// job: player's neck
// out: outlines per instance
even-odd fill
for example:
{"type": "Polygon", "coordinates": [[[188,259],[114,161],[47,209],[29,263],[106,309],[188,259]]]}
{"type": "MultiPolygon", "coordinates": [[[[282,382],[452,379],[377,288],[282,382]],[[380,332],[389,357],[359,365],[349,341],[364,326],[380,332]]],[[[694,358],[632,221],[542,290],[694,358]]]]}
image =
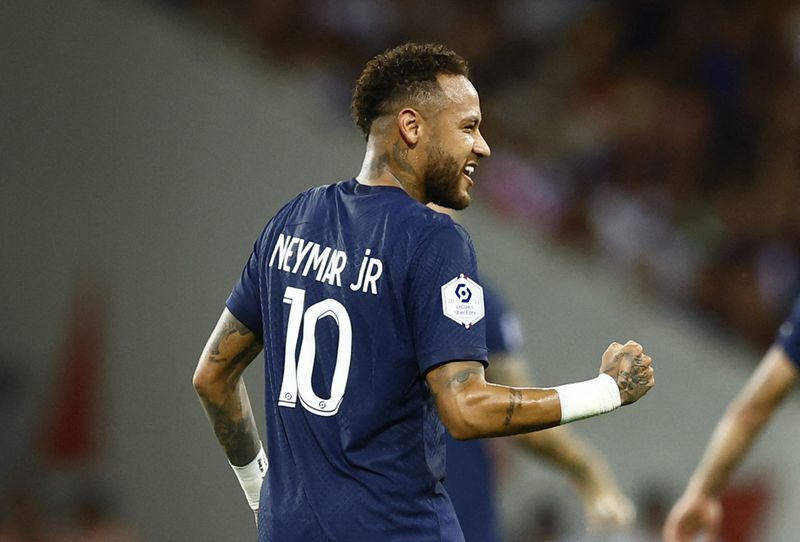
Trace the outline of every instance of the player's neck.
{"type": "Polygon", "coordinates": [[[356,179],[361,184],[372,186],[388,186],[401,187],[410,197],[424,204],[424,190],[421,182],[417,179],[416,170],[407,158],[407,151],[402,150],[399,143],[387,144],[382,146],[371,140],[367,143],[367,148],[361,169],[356,179]]]}

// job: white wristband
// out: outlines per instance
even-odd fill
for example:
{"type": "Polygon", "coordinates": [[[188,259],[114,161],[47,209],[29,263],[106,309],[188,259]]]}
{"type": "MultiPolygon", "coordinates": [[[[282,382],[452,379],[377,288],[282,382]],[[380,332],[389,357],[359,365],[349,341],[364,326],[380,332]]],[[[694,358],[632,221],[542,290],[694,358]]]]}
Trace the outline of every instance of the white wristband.
{"type": "Polygon", "coordinates": [[[611,376],[604,373],[591,380],[554,387],[559,396],[561,407],[561,423],[563,424],[613,411],[621,406],[621,398],[617,384],[611,376]]]}
{"type": "Polygon", "coordinates": [[[260,491],[263,479],[268,469],[268,461],[262,443],[255,458],[249,464],[242,466],[235,466],[229,462],[237,477],[243,490],[251,509],[255,511],[259,508],[260,491]]]}

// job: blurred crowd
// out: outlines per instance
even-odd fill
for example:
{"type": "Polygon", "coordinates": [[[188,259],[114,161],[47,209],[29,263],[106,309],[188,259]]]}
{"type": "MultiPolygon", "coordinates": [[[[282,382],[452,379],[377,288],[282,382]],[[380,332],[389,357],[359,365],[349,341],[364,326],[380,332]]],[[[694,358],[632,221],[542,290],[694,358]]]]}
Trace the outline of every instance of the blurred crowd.
{"type": "Polygon", "coordinates": [[[107,495],[94,489],[80,493],[73,493],[63,499],[53,499],[51,492],[43,491],[43,486],[35,484],[21,486],[6,493],[0,501],[0,542],[136,542],[140,540],[132,528],[120,515],[107,495]],[[33,492],[33,485],[40,491],[33,492]]]}
{"type": "Polygon", "coordinates": [[[221,32],[244,39],[276,66],[315,77],[341,112],[347,111],[350,88],[365,61],[376,53],[403,41],[440,41],[467,57],[483,101],[484,131],[494,153],[477,174],[479,197],[496,211],[544,238],[571,246],[628,275],[633,284],[667,301],[699,312],[725,329],[762,347],[769,343],[800,286],[800,213],[793,212],[800,195],[800,4],[790,0],[666,0],[509,0],[501,2],[462,0],[163,0],[221,32]]]}

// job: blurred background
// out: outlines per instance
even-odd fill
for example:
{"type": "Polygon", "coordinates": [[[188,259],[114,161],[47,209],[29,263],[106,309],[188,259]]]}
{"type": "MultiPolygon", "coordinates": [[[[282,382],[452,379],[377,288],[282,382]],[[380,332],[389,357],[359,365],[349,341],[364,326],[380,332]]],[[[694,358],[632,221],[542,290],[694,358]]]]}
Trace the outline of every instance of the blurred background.
{"type": "MultiPolygon", "coordinates": [[[[0,540],[221,541],[254,539],[253,519],[190,385],[196,360],[264,222],[288,199],[306,188],[356,175],[365,144],[348,117],[349,90],[366,60],[388,47],[411,40],[444,42],[469,59],[482,102],[484,133],[494,153],[477,172],[474,204],[461,216],[475,243],[483,275],[503,292],[522,318],[528,357],[538,384],[551,385],[592,377],[608,341],[633,338],[643,343],[656,361],[658,385],[642,404],[573,427],[602,451],[640,512],[636,528],[611,540],[657,540],[662,516],[683,488],[719,416],[760,358],[800,289],[800,22],[800,5],[795,1],[371,0],[71,0],[4,0],[0,7],[0,225],[2,324],[0,333],[0,540]]],[[[726,540],[793,541],[800,530],[798,399],[796,393],[781,410],[744,464],[726,497],[726,540]]],[[[509,541],[606,539],[585,534],[581,503],[564,477],[512,454],[505,458],[500,483],[503,523],[509,541]]],[[[254,406],[263,401],[261,364],[256,361],[247,376],[254,406]]]]}

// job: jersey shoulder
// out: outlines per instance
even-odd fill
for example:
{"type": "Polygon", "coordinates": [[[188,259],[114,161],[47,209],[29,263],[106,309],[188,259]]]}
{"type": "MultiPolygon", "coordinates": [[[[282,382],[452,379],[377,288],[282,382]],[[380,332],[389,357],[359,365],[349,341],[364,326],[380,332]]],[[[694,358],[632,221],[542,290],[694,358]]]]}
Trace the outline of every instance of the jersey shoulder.
{"type": "Polygon", "coordinates": [[[407,231],[416,232],[419,241],[432,241],[436,240],[448,242],[465,242],[472,246],[471,238],[466,229],[448,215],[438,212],[426,206],[414,201],[415,206],[409,207],[408,213],[402,225],[407,231]]]}
{"type": "Polygon", "coordinates": [[[262,240],[273,232],[281,230],[284,226],[298,223],[315,221],[319,219],[319,206],[325,198],[326,195],[335,187],[337,183],[312,187],[302,191],[283,205],[267,222],[262,232],[261,238],[262,240]]]}
{"type": "Polygon", "coordinates": [[[274,219],[285,219],[302,220],[310,218],[316,207],[326,199],[326,196],[337,184],[327,184],[309,188],[302,191],[284,205],[276,214],[274,219]]]}

